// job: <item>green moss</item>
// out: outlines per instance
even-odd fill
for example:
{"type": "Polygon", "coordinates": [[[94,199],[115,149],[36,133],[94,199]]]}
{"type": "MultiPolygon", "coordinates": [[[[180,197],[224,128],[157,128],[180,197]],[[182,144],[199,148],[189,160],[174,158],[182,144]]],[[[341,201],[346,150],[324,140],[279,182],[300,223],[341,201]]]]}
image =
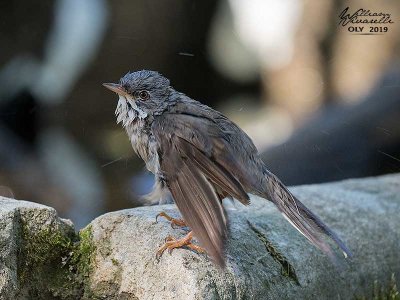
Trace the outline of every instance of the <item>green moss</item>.
{"type": "Polygon", "coordinates": [[[388,286],[386,286],[379,284],[378,280],[374,280],[374,287],[373,291],[372,298],[371,298],[364,296],[356,296],[355,299],[358,300],[365,300],[369,299],[378,300],[400,300],[400,295],[397,286],[396,281],[395,274],[393,274],[392,273],[390,282],[388,286]]]}
{"type": "Polygon", "coordinates": [[[112,257],[111,261],[114,266],[119,266],[119,263],[117,259],[113,258],[112,257]]]}
{"type": "Polygon", "coordinates": [[[18,275],[21,286],[21,294],[25,294],[34,299],[80,299],[85,292],[84,288],[88,280],[90,272],[92,271],[93,257],[95,247],[92,241],[92,227],[88,227],[77,234],[69,227],[62,223],[32,228],[26,222],[22,221],[20,230],[21,236],[20,246],[18,254],[18,275]]]}
{"type": "Polygon", "coordinates": [[[79,243],[76,248],[74,252],[72,260],[77,269],[78,278],[81,283],[83,287],[82,294],[82,299],[95,299],[90,289],[89,277],[93,270],[94,266],[94,253],[96,249],[95,245],[93,242],[92,226],[90,225],[83,229],[79,233],[79,243]]]}
{"type": "Polygon", "coordinates": [[[76,264],[78,272],[84,279],[88,278],[93,269],[93,254],[96,248],[93,242],[92,226],[90,225],[84,229],[80,231],[79,236],[80,241],[74,253],[73,258],[73,262],[76,264]]]}

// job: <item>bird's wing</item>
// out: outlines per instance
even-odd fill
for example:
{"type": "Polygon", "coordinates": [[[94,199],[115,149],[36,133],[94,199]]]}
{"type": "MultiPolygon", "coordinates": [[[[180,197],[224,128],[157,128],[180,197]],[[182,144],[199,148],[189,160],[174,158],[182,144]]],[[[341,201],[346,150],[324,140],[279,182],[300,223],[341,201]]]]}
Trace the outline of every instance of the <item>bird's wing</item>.
{"type": "MultiPolygon", "coordinates": [[[[249,136],[234,123],[219,112],[188,97],[181,100],[170,109],[169,113],[180,116],[179,120],[180,126],[184,128],[181,137],[190,142],[216,161],[221,165],[240,182],[246,191],[259,192],[259,187],[264,185],[260,181],[264,176],[260,174],[263,164],[259,158],[257,150],[249,136]],[[191,137],[193,127],[196,131],[197,136],[191,137]],[[187,124],[192,126],[185,126],[187,124]]],[[[176,119],[172,116],[171,119],[176,119]]]]}
{"type": "Polygon", "coordinates": [[[169,113],[165,113],[154,120],[152,130],[157,140],[159,145],[166,147],[173,147],[174,150],[172,154],[187,158],[216,186],[229,195],[240,201],[245,205],[249,204],[249,198],[237,176],[242,175],[246,173],[243,163],[238,160],[236,155],[232,151],[232,147],[225,138],[224,132],[212,122],[209,119],[192,115],[169,113]]]}
{"type": "Polygon", "coordinates": [[[245,204],[249,204],[249,197],[238,180],[226,169],[225,165],[229,164],[233,165],[238,164],[235,160],[223,138],[222,132],[209,120],[190,115],[165,113],[156,118],[152,126],[152,131],[157,141],[160,160],[160,168],[166,183],[181,213],[187,224],[193,231],[200,243],[217,264],[224,266],[224,245],[227,235],[227,220],[220,199],[216,192],[216,188],[237,199],[245,204]]]}

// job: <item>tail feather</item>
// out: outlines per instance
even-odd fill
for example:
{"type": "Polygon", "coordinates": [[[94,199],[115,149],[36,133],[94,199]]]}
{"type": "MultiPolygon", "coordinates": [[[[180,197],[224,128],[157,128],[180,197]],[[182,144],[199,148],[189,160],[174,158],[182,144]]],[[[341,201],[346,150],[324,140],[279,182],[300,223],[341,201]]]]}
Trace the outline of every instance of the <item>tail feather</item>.
{"type": "Polygon", "coordinates": [[[343,242],[327,225],[322,222],[320,218],[313,213],[289,191],[275,175],[268,173],[267,177],[268,187],[268,194],[270,199],[278,208],[289,222],[313,244],[322,251],[332,258],[335,257],[331,247],[322,239],[321,234],[324,234],[330,237],[341,249],[345,257],[352,257],[352,253],[343,242]]]}

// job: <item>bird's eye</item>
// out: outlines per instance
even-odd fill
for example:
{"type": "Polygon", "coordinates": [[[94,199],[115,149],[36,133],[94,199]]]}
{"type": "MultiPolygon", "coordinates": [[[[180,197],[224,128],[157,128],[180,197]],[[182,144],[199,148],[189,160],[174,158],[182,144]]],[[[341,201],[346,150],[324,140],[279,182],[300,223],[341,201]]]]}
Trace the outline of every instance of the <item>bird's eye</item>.
{"type": "Polygon", "coordinates": [[[141,100],[145,100],[149,99],[150,95],[148,91],[142,90],[144,91],[140,91],[138,92],[138,96],[141,100]]]}

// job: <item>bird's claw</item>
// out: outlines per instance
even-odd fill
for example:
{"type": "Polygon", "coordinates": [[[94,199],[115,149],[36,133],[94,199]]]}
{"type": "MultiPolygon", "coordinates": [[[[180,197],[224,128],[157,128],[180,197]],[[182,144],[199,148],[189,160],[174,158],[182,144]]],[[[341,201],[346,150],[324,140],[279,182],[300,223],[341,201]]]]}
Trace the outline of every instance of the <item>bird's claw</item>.
{"type": "Polygon", "coordinates": [[[156,223],[158,222],[158,218],[161,217],[163,217],[169,221],[172,228],[175,229],[179,227],[185,227],[186,225],[186,223],[181,219],[177,219],[170,216],[168,214],[164,212],[160,212],[160,213],[156,215],[156,223]]]}
{"type": "Polygon", "coordinates": [[[176,241],[176,238],[173,237],[169,235],[170,236],[167,236],[164,240],[165,243],[173,241],[176,241]]]}
{"type": "Polygon", "coordinates": [[[167,249],[169,254],[172,254],[173,249],[178,248],[186,247],[190,249],[199,253],[203,253],[206,251],[201,247],[193,244],[192,241],[193,235],[192,237],[192,232],[189,232],[186,236],[181,239],[177,239],[171,236],[167,236],[165,239],[165,244],[159,248],[156,254],[156,259],[159,260],[163,253],[164,253],[167,249]]]}

